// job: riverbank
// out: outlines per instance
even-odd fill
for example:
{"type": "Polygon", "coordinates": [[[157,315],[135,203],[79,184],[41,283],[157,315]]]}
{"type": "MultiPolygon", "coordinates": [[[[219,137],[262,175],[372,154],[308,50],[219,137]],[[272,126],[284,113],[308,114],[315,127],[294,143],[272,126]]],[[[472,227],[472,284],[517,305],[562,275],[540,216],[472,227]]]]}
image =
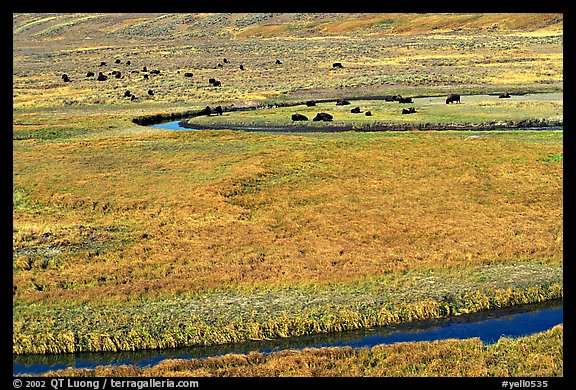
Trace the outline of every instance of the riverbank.
{"type": "Polygon", "coordinates": [[[165,377],[170,376],[189,377],[390,377],[538,377],[546,379],[563,376],[563,325],[558,325],[550,330],[518,339],[502,338],[495,344],[486,345],[478,338],[461,340],[455,339],[386,345],[379,345],[369,348],[334,347],[320,348],[306,348],[302,350],[288,350],[267,354],[259,352],[251,352],[247,354],[232,354],[204,359],[168,359],[147,367],[139,367],[127,364],[119,366],[104,365],[94,368],[72,368],[48,372],[41,375],[48,377],[60,376],[77,377],[165,377]]]}
{"type": "Polygon", "coordinates": [[[20,304],[14,306],[13,354],[64,353],[176,348],[234,343],[250,340],[266,340],[385,326],[432,318],[443,318],[499,308],[563,298],[562,267],[532,263],[519,263],[419,272],[413,271],[404,275],[392,275],[360,280],[353,284],[332,283],[321,285],[294,285],[286,288],[226,289],[199,294],[133,302],[100,304],[96,303],[60,304],[52,309],[48,303],[42,307],[20,304]]]}
{"type": "Polygon", "coordinates": [[[495,344],[501,337],[518,338],[546,331],[563,322],[563,301],[552,300],[536,304],[522,305],[473,313],[450,318],[422,320],[409,323],[354,331],[321,334],[273,340],[255,340],[209,347],[200,347],[106,353],[91,353],[48,355],[18,355],[13,358],[13,374],[18,375],[39,375],[51,371],[68,368],[95,368],[105,365],[133,365],[139,367],[155,365],[167,359],[203,359],[232,354],[248,354],[252,352],[258,352],[266,354],[288,350],[301,350],[307,348],[341,347],[370,348],[380,344],[392,344],[400,342],[413,342],[441,340],[451,338],[461,339],[478,338],[486,345],[495,344]]]}
{"type": "Polygon", "coordinates": [[[507,130],[520,130],[524,129],[535,130],[563,130],[563,121],[542,119],[529,119],[516,122],[512,121],[508,122],[473,123],[457,124],[434,123],[402,124],[398,123],[382,124],[364,124],[359,127],[354,125],[351,129],[348,124],[309,126],[300,126],[296,125],[267,127],[263,126],[248,126],[214,125],[197,124],[189,120],[183,120],[178,123],[181,128],[195,130],[238,130],[250,132],[286,132],[290,133],[323,132],[339,132],[350,131],[369,132],[392,131],[412,131],[416,130],[423,131],[432,130],[436,131],[449,130],[474,131],[507,130]]]}

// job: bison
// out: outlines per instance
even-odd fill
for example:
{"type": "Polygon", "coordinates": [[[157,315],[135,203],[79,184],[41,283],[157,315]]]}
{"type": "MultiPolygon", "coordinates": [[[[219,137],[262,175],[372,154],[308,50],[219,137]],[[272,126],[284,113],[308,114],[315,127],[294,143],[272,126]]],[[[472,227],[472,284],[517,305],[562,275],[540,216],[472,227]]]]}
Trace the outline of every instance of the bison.
{"type": "Polygon", "coordinates": [[[365,114],[367,116],[372,116],[372,115],[371,111],[366,111],[365,114]]]}
{"type": "Polygon", "coordinates": [[[104,81],[108,79],[107,76],[106,76],[101,72],[99,72],[99,74],[97,78],[98,81],[104,81]]]}
{"type": "Polygon", "coordinates": [[[416,113],[416,111],[414,107],[409,107],[411,108],[405,109],[402,110],[402,114],[409,114],[416,113]]]}
{"type": "Polygon", "coordinates": [[[306,101],[306,106],[310,106],[309,107],[317,105],[315,104],[317,103],[313,100],[306,101]]]}
{"type": "Polygon", "coordinates": [[[350,110],[352,111],[349,112],[354,113],[360,113],[361,111],[360,112],[360,107],[356,107],[350,110]]]}
{"type": "Polygon", "coordinates": [[[308,119],[307,117],[301,114],[297,113],[292,115],[292,121],[307,121],[308,119]]]}
{"type": "Polygon", "coordinates": [[[66,74],[62,74],[62,76],[61,77],[64,82],[69,82],[72,80],[70,80],[68,75],[66,74]]]}
{"type": "Polygon", "coordinates": [[[107,66],[107,63],[103,61],[100,63],[100,66],[107,66]]]}
{"type": "Polygon", "coordinates": [[[206,106],[205,108],[198,113],[198,115],[205,115],[210,116],[212,111],[210,107],[211,106],[206,106]]]}
{"type": "Polygon", "coordinates": [[[509,98],[511,97],[509,93],[507,92],[501,94],[500,93],[499,98],[509,98]]]}
{"type": "Polygon", "coordinates": [[[348,100],[344,99],[339,99],[336,101],[336,105],[348,105],[351,103],[348,100]]]}
{"type": "Polygon", "coordinates": [[[124,94],[124,97],[129,97],[131,96],[131,92],[130,90],[126,90],[124,94]]]}
{"type": "Polygon", "coordinates": [[[153,90],[151,89],[150,88],[147,92],[149,96],[153,96],[154,94],[153,90]]]}
{"type": "Polygon", "coordinates": [[[239,67],[240,69],[241,70],[245,70],[244,66],[243,66],[241,63],[239,67]]]}
{"type": "Polygon", "coordinates": [[[333,120],[333,116],[327,113],[323,112],[319,113],[317,113],[316,117],[312,120],[315,121],[331,121],[333,120]]]}
{"type": "Polygon", "coordinates": [[[333,63],[332,66],[333,69],[342,68],[343,68],[343,65],[339,62],[335,62],[337,63],[333,63]]]}
{"type": "Polygon", "coordinates": [[[450,93],[447,98],[446,100],[446,104],[447,104],[451,103],[456,102],[460,103],[460,96],[461,95],[457,94],[450,93]]]}
{"type": "Polygon", "coordinates": [[[277,59],[275,62],[275,64],[282,64],[282,62],[281,61],[277,59]]]}
{"type": "Polygon", "coordinates": [[[93,77],[95,76],[94,72],[89,71],[88,73],[87,71],[86,77],[93,77]]]}
{"type": "Polygon", "coordinates": [[[399,99],[398,100],[399,103],[413,103],[413,102],[412,98],[403,98],[402,96],[398,95],[399,99]]]}
{"type": "Polygon", "coordinates": [[[215,79],[216,78],[211,78],[207,81],[213,86],[221,86],[221,82],[220,81],[215,79]]]}
{"type": "Polygon", "coordinates": [[[184,77],[193,77],[193,73],[189,72],[185,72],[187,73],[184,73],[184,77]]]}
{"type": "Polygon", "coordinates": [[[222,115],[223,111],[222,107],[220,105],[216,107],[215,107],[214,111],[216,114],[217,115],[222,115]]]}

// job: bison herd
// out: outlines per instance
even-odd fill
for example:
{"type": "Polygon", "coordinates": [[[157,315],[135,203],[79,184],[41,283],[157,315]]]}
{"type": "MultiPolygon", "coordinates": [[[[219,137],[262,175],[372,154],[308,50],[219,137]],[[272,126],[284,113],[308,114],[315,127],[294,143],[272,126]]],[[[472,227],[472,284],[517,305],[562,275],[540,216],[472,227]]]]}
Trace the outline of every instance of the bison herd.
{"type": "MultiPolygon", "coordinates": [[[[383,100],[392,102],[395,101],[401,103],[413,103],[412,98],[405,98],[400,95],[382,96],[383,100]]],[[[445,100],[446,104],[455,103],[461,103],[461,96],[458,94],[450,93],[445,100]]],[[[332,115],[325,113],[318,113],[316,117],[312,120],[317,121],[321,120],[324,121],[332,121],[333,119],[332,115]]],[[[304,115],[298,113],[292,115],[292,121],[306,121],[309,119],[304,115]]],[[[410,107],[407,109],[403,108],[401,112],[403,114],[412,114],[417,112],[414,107],[410,107]]],[[[351,103],[345,99],[336,99],[336,105],[347,105],[351,103]]],[[[512,96],[507,92],[498,95],[499,98],[509,98],[512,96]]],[[[360,107],[355,107],[349,111],[356,114],[361,113],[360,107]]],[[[305,102],[306,106],[316,106],[316,102],[312,100],[305,102]]],[[[365,111],[365,116],[372,116],[372,111],[365,111]]]]}
{"type": "MultiPolygon", "coordinates": [[[[94,79],[101,82],[106,81],[110,78],[124,79],[124,75],[121,71],[115,70],[108,72],[99,71],[97,77],[95,72],[91,71],[86,71],[85,79],[94,79]]],[[[129,74],[139,74],[141,73],[143,80],[150,80],[150,76],[156,76],[161,74],[161,70],[157,69],[148,70],[147,66],[143,66],[140,70],[135,69],[129,70],[129,74]]],[[[221,81],[214,78],[208,78],[208,85],[214,87],[220,87],[223,85],[221,81]]],[[[61,74],[62,81],[67,83],[72,81],[70,77],[66,74],[61,74]]],[[[135,96],[127,90],[123,97],[129,97],[133,100],[135,100],[135,96]]],[[[190,78],[194,75],[192,72],[184,72],[182,77],[190,78]]],[[[101,61],[98,67],[108,67],[108,63],[105,61],[101,61]]],[[[115,59],[113,63],[117,65],[123,62],[119,59],[115,59]]],[[[275,65],[282,65],[281,60],[275,59],[275,65]]],[[[131,61],[125,61],[123,65],[128,66],[132,65],[131,61]]],[[[246,69],[244,65],[240,63],[239,70],[244,70],[246,69]]],[[[224,57],[223,62],[226,64],[230,63],[228,59],[224,57]]],[[[148,90],[148,95],[153,96],[154,94],[152,90],[148,90]]],[[[223,67],[223,65],[218,62],[217,67],[223,67]]],[[[180,70],[176,72],[180,75],[180,70]]]]}
{"type": "MultiPolygon", "coordinates": [[[[124,78],[122,72],[117,70],[113,70],[105,74],[100,70],[97,77],[93,71],[87,71],[85,78],[94,78],[98,81],[102,82],[107,80],[111,77],[118,79],[124,78]]],[[[143,66],[140,71],[134,69],[129,72],[132,74],[137,74],[141,72],[144,80],[149,80],[150,76],[156,76],[161,74],[161,70],[155,69],[149,71],[147,67],[143,66]]],[[[414,103],[411,97],[406,98],[399,95],[382,96],[382,100],[401,103],[414,103]]],[[[210,116],[211,114],[222,115],[223,110],[221,106],[218,106],[213,110],[208,106],[199,112],[199,115],[206,115],[210,116]]],[[[313,121],[332,121],[334,117],[330,114],[325,112],[319,112],[313,119],[313,121]]],[[[454,93],[450,93],[445,100],[446,104],[455,103],[461,103],[461,95],[454,93]]],[[[208,85],[215,87],[222,87],[222,82],[214,78],[208,78],[208,85]]],[[[306,121],[309,119],[304,115],[297,113],[292,115],[292,121],[306,121]]],[[[138,99],[130,90],[126,90],[123,96],[133,101],[138,99]]],[[[336,105],[340,106],[352,104],[346,99],[336,99],[336,105]]],[[[412,114],[417,112],[413,106],[407,109],[402,109],[402,114],[412,114]]],[[[339,62],[332,63],[332,69],[342,69],[345,67],[339,62]]],[[[67,74],[61,74],[63,82],[68,83],[72,81],[67,74]]],[[[362,113],[360,107],[355,107],[349,111],[355,114],[362,113]]],[[[305,102],[308,107],[316,106],[316,102],[313,99],[305,102]]],[[[510,94],[507,92],[498,95],[499,98],[511,98],[510,94]]],[[[183,75],[187,79],[193,77],[193,72],[184,72],[183,75]]],[[[154,92],[151,88],[147,90],[148,96],[154,96],[154,92]]],[[[101,61],[99,67],[108,67],[107,62],[101,61]]],[[[119,59],[115,59],[113,63],[117,65],[123,62],[119,59]]],[[[243,71],[247,68],[241,63],[238,68],[243,71]]],[[[372,111],[365,111],[365,116],[372,116],[372,111]]],[[[282,65],[281,61],[276,58],[275,65],[282,65]]],[[[124,63],[127,67],[131,65],[131,61],[127,61],[124,63]]],[[[229,63],[228,58],[222,58],[225,64],[229,63]]],[[[223,68],[222,64],[218,63],[216,68],[223,68]]],[[[181,72],[177,71],[178,75],[181,72]]]]}

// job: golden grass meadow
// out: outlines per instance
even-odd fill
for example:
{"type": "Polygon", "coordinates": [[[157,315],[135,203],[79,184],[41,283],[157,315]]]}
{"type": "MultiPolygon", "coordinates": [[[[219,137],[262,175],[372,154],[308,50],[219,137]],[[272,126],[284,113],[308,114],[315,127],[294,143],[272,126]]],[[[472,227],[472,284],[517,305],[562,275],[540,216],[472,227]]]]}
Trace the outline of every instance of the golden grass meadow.
{"type": "MultiPolygon", "coordinates": [[[[266,13],[144,14],[64,14],[13,14],[13,354],[43,354],[173,348],[336,332],[468,313],[563,298],[563,14],[362,14],[266,13]],[[137,125],[138,118],[180,118],[211,129],[182,131],[137,125]],[[226,108],[222,115],[183,115],[218,106],[226,108]],[[334,115],[332,123],[311,121],[318,111],[334,115]],[[383,100],[382,96],[413,97],[409,104],[383,100]],[[461,103],[445,104],[447,93],[460,93],[461,103]],[[298,112],[311,120],[296,124],[289,118],[298,112]],[[335,105],[337,99],[350,99],[350,105],[335,105]],[[415,107],[415,114],[401,114],[407,107],[415,107]],[[267,131],[242,131],[253,126],[267,131]],[[358,105],[362,114],[349,112],[358,105]]],[[[187,361],[167,361],[149,369],[131,367],[68,371],[64,375],[128,376],[149,375],[236,376],[563,376],[562,325],[550,331],[520,339],[503,339],[490,347],[475,339],[403,344],[356,350],[348,348],[288,351],[267,356],[256,353],[187,361]]]]}

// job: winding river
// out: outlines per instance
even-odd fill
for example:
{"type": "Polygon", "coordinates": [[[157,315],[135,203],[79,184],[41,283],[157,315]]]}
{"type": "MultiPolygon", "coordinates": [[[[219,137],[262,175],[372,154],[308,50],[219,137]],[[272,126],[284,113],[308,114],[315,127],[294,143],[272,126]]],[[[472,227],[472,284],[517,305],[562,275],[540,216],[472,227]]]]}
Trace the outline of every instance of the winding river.
{"type": "MultiPolygon", "coordinates": [[[[204,114],[189,112],[187,116],[178,114],[166,115],[164,121],[159,118],[153,118],[142,123],[135,117],[135,122],[155,128],[175,130],[232,129],[237,130],[263,132],[324,132],[339,132],[351,130],[349,126],[327,124],[321,127],[297,126],[293,123],[289,125],[279,125],[272,128],[268,127],[255,125],[254,127],[227,125],[220,124],[196,126],[192,125],[182,125],[188,117],[203,116],[204,114]],[[179,117],[181,120],[167,120],[172,116],[179,117]]],[[[492,124],[488,123],[472,125],[429,123],[404,123],[380,125],[384,127],[370,127],[360,131],[406,130],[416,126],[424,130],[429,129],[444,130],[515,130],[519,129],[526,130],[563,130],[562,120],[547,120],[543,122],[538,119],[521,121],[515,124],[492,124]]],[[[519,104],[530,102],[563,100],[563,92],[546,92],[540,93],[514,95],[514,103],[519,104]]],[[[431,104],[439,104],[444,105],[445,96],[422,96],[413,98],[413,104],[425,106],[431,104]]],[[[462,95],[468,103],[477,104],[484,102],[486,98],[499,100],[495,96],[487,95],[462,95]]],[[[236,108],[226,107],[224,111],[242,111],[262,109],[272,109],[277,106],[249,107],[236,108]]],[[[383,96],[366,96],[359,98],[351,98],[348,100],[382,100],[383,96]]],[[[304,103],[285,104],[284,106],[296,106],[304,103]]]]}
{"type": "Polygon", "coordinates": [[[196,347],[167,350],[153,350],[129,352],[61,354],[55,355],[13,355],[13,375],[26,374],[39,375],[46,372],[70,367],[79,368],[92,368],[103,365],[117,365],[130,364],[142,367],[156,364],[165,359],[176,359],[203,358],[231,353],[248,353],[253,350],[268,353],[288,349],[318,348],[332,346],[349,346],[355,348],[370,347],[380,344],[390,344],[398,342],[413,342],[438,340],[451,338],[462,339],[478,337],[486,344],[496,343],[500,337],[519,337],[545,331],[563,322],[563,301],[553,301],[539,304],[534,304],[465,315],[448,319],[436,319],[358,331],[354,331],[274,340],[250,341],[236,344],[207,347],[196,347]]]}

